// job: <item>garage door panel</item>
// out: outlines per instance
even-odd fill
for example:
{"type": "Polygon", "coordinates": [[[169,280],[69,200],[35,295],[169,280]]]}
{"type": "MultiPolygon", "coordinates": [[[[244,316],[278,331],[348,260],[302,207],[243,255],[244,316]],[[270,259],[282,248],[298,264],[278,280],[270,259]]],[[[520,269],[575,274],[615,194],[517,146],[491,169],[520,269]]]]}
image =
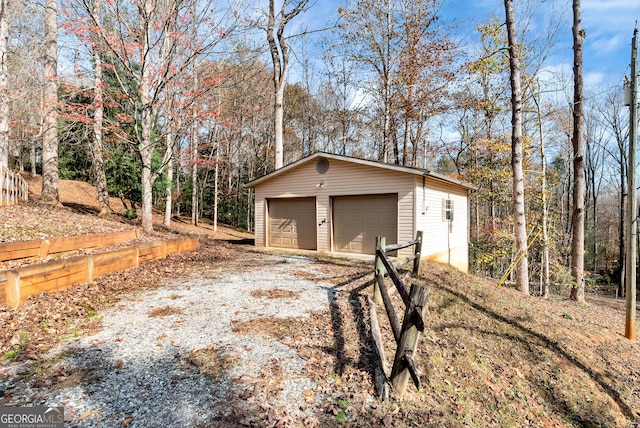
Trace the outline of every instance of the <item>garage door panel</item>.
{"type": "Polygon", "coordinates": [[[268,201],[269,207],[269,245],[273,247],[299,249],[306,249],[315,250],[317,245],[315,198],[291,198],[289,199],[273,199],[268,201]]]}
{"type": "Polygon", "coordinates": [[[337,251],[366,254],[375,254],[375,237],[380,236],[385,236],[388,245],[397,242],[397,195],[384,194],[384,195],[350,196],[333,197],[334,250],[337,251]]]}

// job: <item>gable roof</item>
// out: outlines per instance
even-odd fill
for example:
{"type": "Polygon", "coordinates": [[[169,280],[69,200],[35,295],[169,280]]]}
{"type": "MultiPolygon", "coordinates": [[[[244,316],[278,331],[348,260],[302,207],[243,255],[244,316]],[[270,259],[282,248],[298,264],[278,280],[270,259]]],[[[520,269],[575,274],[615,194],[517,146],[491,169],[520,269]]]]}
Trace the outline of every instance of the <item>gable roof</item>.
{"type": "Polygon", "coordinates": [[[424,169],[404,166],[393,164],[388,164],[352,157],[322,152],[316,152],[306,157],[294,162],[245,184],[245,187],[253,188],[262,183],[312,161],[318,158],[323,158],[349,162],[376,168],[427,177],[443,182],[459,186],[468,190],[476,190],[476,187],[468,183],[437,173],[424,169]]]}

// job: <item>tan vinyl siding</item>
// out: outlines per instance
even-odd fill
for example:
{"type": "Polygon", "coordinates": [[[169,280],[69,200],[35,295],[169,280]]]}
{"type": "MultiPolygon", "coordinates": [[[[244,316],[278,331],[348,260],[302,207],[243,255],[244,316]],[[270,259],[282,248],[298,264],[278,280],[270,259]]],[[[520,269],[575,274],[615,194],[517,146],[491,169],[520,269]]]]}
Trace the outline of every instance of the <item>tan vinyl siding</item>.
{"type": "MultiPolygon", "coordinates": [[[[316,172],[316,160],[305,163],[281,175],[272,178],[256,186],[256,224],[255,237],[257,246],[265,246],[265,199],[289,197],[316,197],[317,218],[318,228],[317,237],[318,251],[331,252],[331,212],[330,201],[332,196],[346,196],[366,194],[388,194],[393,193],[398,195],[398,240],[402,242],[412,240],[415,234],[414,223],[414,206],[415,176],[408,174],[329,158],[329,170],[323,174],[316,172]]],[[[400,255],[408,254],[410,250],[404,250],[400,255]]]]}
{"type": "Polygon", "coordinates": [[[451,264],[464,271],[468,270],[468,204],[467,190],[428,178],[424,181],[427,188],[423,189],[423,178],[416,178],[416,203],[415,208],[417,215],[417,229],[424,231],[423,256],[433,260],[451,264]],[[444,219],[443,207],[447,199],[451,200],[453,209],[453,219],[450,223],[444,219]]]}

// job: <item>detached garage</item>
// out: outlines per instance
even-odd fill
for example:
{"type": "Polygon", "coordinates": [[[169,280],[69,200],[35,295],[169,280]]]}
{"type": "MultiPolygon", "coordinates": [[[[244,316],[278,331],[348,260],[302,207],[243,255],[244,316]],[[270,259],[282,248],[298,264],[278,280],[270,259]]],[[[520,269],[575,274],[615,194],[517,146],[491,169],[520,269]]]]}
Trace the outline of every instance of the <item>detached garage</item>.
{"type": "MultiPolygon", "coordinates": [[[[451,264],[464,271],[468,269],[468,193],[474,187],[445,176],[420,169],[387,164],[325,153],[316,153],[246,184],[255,190],[255,246],[289,249],[314,250],[325,253],[374,254],[376,236],[385,236],[387,245],[414,239],[418,230],[424,231],[423,257],[451,264]]],[[[412,249],[399,250],[399,256],[407,255],[412,249]]]]}

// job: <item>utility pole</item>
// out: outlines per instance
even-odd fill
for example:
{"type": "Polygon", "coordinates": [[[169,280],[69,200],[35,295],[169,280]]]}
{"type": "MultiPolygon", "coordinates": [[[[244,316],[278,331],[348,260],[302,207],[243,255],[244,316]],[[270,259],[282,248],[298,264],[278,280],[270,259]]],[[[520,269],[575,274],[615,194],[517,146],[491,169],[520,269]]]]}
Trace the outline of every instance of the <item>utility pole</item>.
{"type": "Polygon", "coordinates": [[[632,43],[630,91],[630,129],[627,179],[628,183],[628,191],[626,255],[625,281],[626,285],[626,310],[625,337],[631,340],[635,340],[636,296],[636,265],[637,215],[636,176],[636,154],[638,123],[637,111],[638,101],[638,73],[637,69],[638,61],[637,28],[635,28],[632,43]]]}

